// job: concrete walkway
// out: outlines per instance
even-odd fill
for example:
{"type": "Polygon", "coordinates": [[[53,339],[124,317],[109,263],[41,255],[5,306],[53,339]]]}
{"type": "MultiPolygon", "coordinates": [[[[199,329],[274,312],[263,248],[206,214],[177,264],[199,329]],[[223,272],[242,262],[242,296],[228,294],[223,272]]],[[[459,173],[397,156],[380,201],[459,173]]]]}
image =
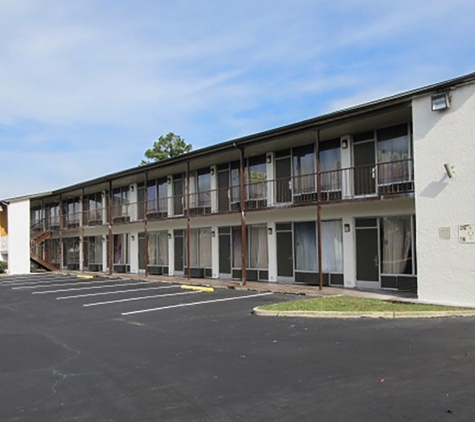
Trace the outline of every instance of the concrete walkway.
{"type": "Polygon", "coordinates": [[[311,297],[343,295],[361,297],[412,302],[417,302],[417,295],[413,293],[384,290],[367,290],[333,287],[323,287],[321,291],[318,286],[299,284],[291,284],[264,282],[253,282],[249,281],[243,286],[240,281],[223,280],[219,279],[190,279],[172,276],[159,276],[140,274],[131,274],[113,273],[112,275],[94,272],[83,272],[63,271],[59,273],[92,275],[137,280],[154,280],[167,283],[176,284],[183,284],[219,288],[229,288],[239,290],[244,290],[264,292],[272,292],[286,294],[303,295],[311,297]]]}

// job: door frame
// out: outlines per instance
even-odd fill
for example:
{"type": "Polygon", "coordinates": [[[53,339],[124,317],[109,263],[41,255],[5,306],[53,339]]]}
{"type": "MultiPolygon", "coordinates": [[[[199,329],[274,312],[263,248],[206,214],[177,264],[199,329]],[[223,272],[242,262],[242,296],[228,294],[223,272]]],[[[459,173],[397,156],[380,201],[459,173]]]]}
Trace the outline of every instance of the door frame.
{"type": "Polygon", "coordinates": [[[380,241],[381,237],[380,226],[380,217],[359,217],[354,219],[355,223],[354,225],[355,229],[355,271],[356,287],[360,288],[381,289],[381,248],[380,241]],[[378,280],[373,281],[363,280],[358,280],[358,270],[357,272],[358,258],[357,243],[356,238],[358,230],[369,230],[369,229],[373,230],[376,229],[376,244],[378,264],[377,267],[378,276],[378,280]],[[376,220],[376,227],[356,227],[356,221],[363,219],[372,219],[376,220]]]}
{"type": "Polygon", "coordinates": [[[374,138],[365,140],[352,143],[352,161],[353,169],[356,169],[355,156],[355,146],[371,143],[373,144],[373,153],[374,159],[372,165],[374,166],[372,170],[374,183],[374,192],[365,193],[361,194],[355,194],[355,186],[356,176],[353,177],[353,193],[355,198],[370,197],[378,195],[378,176],[377,172],[378,168],[377,163],[377,141],[375,136],[372,137],[374,138]]]}

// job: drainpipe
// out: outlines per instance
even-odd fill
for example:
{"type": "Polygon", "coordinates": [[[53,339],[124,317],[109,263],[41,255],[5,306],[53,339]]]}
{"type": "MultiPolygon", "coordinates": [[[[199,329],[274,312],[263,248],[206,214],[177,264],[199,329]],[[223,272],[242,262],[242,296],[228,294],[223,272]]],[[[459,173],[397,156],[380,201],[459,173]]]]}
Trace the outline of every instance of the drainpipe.
{"type": "Polygon", "coordinates": [[[109,180],[109,187],[108,210],[108,234],[109,242],[108,253],[109,271],[109,275],[112,275],[113,271],[113,246],[112,226],[113,222],[112,211],[113,207],[112,206],[113,201],[112,186],[112,180],[109,180]]]}
{"type": "Polygon", "coordinates": [[[149,258],[148,245],[148,216],[147,218],[148,212],[148,174],[146,171],[144,176],[145,180],[144,199],[144,238],[145,260],[145,277],[149,276],[148,275],[149,258]]]}
{"type": "Polygon", "coordinates": [[[241,249],[242,271],[242,280],[241,284],[246,286],[247,280],[247,238],[246,225],[245,202],[245,167],[244,148],[240,148],[240,178],[241,200],[241,249]]]}
{"type": "Polygon", "coordinates": [[[84,271],[85,255],[86,251],[84,239],[84,206],[83,208],[84,200],[84,188],[82,188],[82,189],[79,206],[80,208],[80,221],[81,233],[80,240],[82,251],[82,260],[81,264],[82,272],[84,273],[85,269],[84,271]]]}
{"type": "Polygon", "coordinates": [[[187,278],[189,282],[191,278],[191,254],[190,256],[191,249],[190,236],[191,238],[190,227],[191,223],[190,218],[190,197],[189,174],[189,160],[186,163],[186,175],[185,179],[186,199],[186,204],[187,226],[187,242],[186,246],[187,250],[187,278]]]}
{"type": "Polygon", "coordinates": [[[322,258],[322,229],[321,206],[321,178],[320,155],[320,129],[317,129],[316,136],[316,151],[317,173],[317,229],[318,237],[317,241],[318,249],[318,258],[319,280],[319,290],[322,290],[323,286],[323,281],[322,258]]]}
{"type": "Polygon", "coordinates": [[[60,250],[59,248],[60,256],[60,269],[63,270],[64,268],[64,251],[62,234],[63,218],[63,214],[62,201],[61,194],[59,194],[59,207],[58,211],[59,219],[59,232],[60,250]]]}

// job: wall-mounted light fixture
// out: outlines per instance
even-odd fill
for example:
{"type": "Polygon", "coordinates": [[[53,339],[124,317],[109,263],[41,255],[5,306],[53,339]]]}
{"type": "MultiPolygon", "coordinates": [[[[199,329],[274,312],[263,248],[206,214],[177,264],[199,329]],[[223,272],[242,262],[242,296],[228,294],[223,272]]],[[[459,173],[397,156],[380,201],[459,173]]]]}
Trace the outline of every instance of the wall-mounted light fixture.
{"type": "Polygon", "coordinates": [[[130,185],[130,191],[133,192],[134,192],[134,185],[130,185]]]}
{"type": "Polygon", "coordinates": [[[345,223],[344,226],[344,232],[349,233],[351,231],[351,227],[349,223],[345,223]]]}
{"type": "Polygon", "coordinates": [[[171,184],[171,179],[172,181],[171,176],[168,176],[167,179],[167,183],[170,184],[171,184]]]}
{"type": "Polygon", "coordinates": [[[212,168],[211,166],[210,171],[211,176],[214,176],[215,172],[215,168],[213,166],[212,168]]]}
{"type": "Polygon", "coordinates": [[[131,235],[131,240],[134,241],[135,241],[135,235],[131,235]]]}
{"type": "Polygon", "coordinates": [[[341,148],[343,149],[347,149],[348,147],[348,141],[347,139],[343,139],[341,142],[341,148]]]}
{"type": "Polygon", "coordinates": [[[450,106],[450,101],[449,97],[447,93],[439,93],[441,94],[436,94],[431,96],[431,107],[432,111],[441,111],[449,108],[450,106]]]}
{"type": "Polygon", "coordinates": [[[216,237],[216,233],[213,229],[213,231],[211,231],[212,238],[215,238],[216,237]]]}
{"type": "Polygon", "coordinates": [[[272,156],[273,155],[269,154],[267,156],[267,163],[270,163],[268,164],[272,163],[272,156]]]}
{"type": "Polygon", "coordinates": [[[272,235],[273,231],[272,227],[268,227],[268,234],[271,235],[272,235]]]}
{"type": "Polygon", "coordinates": [[[172,234],[170,233],[168,233],[168,239],[172,239],[172,234]]]}
{"type": "Polygon", "coordinates": [[[451,178],[453,178],[455,175],[455,169],[453,165],[452,167],[449,163],[445,163],[444,166],[446,172],[448,177],[451,178]]]}

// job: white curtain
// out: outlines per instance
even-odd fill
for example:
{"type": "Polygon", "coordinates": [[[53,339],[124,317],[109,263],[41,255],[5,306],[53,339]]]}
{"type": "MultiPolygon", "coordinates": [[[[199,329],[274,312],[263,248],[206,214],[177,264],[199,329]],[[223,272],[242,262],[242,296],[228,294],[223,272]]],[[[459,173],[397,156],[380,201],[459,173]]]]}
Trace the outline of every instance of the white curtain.
{"type": "Polygon", "coordinates": [[[339,219],[334,221],[322,221],[322,268],[324,273],[343,273],[343,256],[342,233],[342,223],[339,219]]]}
{"type": "Polygon", "coordinates": [[[160,231],[158,235],[158,264],[161,265],[168,265],[168,232],[166,231],[160,231]]]}
{"type": "Polygon", "coordinates": [[[303,222],[299,223],[295,223],[294,226],[295,259],[295,269],[299,271],[317,271],[318,267],[317,262],[317,252],[316,229],[315,222],[303,222]]]}
{"type": "Polygon", "coordinates": [[[411,245],[411,218],[409,217],[390,217],[382,219],[382,229],[383,233],[382,246],[382,273],[387,274],[404,274],[408,264],[411,264],[412,258],[410,255],[411,245]]]}
{"type": "Polygon", "coordinates": [[[200,229],[199,234],[199,263],[201,268],[210,267],[212,266],[211,259],[211,228],[203,228],[205,229],[200,229]]]}
{"type": "Polygon", "coordinates": [[[249,268],[265,269],[268,268],[268,254],[267,231],[267,227],[264,225],[256,225],[254,226],[249,226],[248,230],[249,258],[249,262],[248,264],[249,268]]]}

